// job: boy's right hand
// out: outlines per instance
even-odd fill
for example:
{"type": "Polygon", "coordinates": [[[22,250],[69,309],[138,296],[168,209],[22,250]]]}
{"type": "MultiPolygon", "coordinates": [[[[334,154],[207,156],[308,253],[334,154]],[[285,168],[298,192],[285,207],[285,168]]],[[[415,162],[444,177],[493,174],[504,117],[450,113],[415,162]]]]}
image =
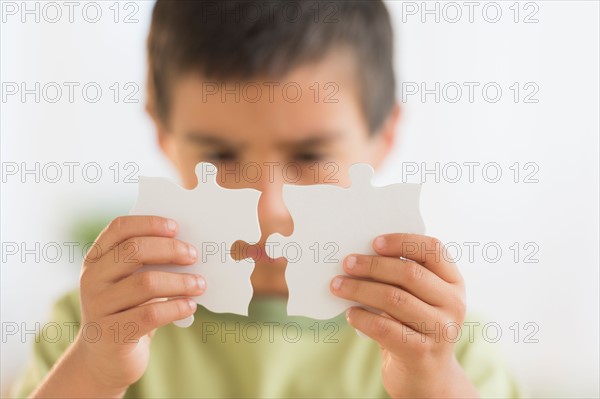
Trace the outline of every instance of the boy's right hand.
{"type": "Polygon", "coordinates": [[[197,305],[190,297],[201,295],[205,288],[204,279],[199,275],[157,271],[134,273],[144,265],[158,264],[190,265],[196,262],[197,254],[195,247],[176,239],[177,225],[174,221],[156,216],[123,216],[115,219],[101,232],[84,260],[80,282],[82,326],[74,344],[73,354],[78,357],[99,387],[124,393],[128,386],[137,381],[143,374],[148,364],[150,340],[156,328],[193,315],[197,305]]]}

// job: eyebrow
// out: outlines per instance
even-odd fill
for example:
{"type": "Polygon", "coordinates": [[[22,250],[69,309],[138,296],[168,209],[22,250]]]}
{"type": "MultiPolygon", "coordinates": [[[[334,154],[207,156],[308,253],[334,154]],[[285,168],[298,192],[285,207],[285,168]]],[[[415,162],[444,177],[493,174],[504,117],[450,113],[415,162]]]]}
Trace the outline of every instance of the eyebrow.
{"type": "Polygon", "coordinates": [[[217,147],[234,147],[242,148],[246,146],[246,143],[236,144],[229,141],[228,140],[213,134],[202,132],[190,132],[185,135],[186,139],[200,145],[210,146],[217,147]]]}
{"type": "Polygon", "coordinates": [[[315,134],[307,138],[302,139],[298,140],[293,140],[281,141],[275,144],[278,148],[289,149],[293,149],[300,148],[307,149],[315,147],[324,146],[341,138],[342,134],[338,132],[331,132],[327,133],[315,134]]]}
{"type": "MultiPolygon", "coordinates": [[[[315,147],[324,146],[341,138],[342,134],[338,132],[330,132],[328,133],[315,134],[299,140],[285,140],[275,143],[276,147],[283,149],[296,149],[298,148],[307,149],[315,147]]],[[[213,134],[202,132],[190,132],[185,135],[186,139],[200,145],[219,147],[231,147],[241,149],[247,146],[247,143],[242,143],[238,144],[232,143],[226,139],[213,134]]]]}

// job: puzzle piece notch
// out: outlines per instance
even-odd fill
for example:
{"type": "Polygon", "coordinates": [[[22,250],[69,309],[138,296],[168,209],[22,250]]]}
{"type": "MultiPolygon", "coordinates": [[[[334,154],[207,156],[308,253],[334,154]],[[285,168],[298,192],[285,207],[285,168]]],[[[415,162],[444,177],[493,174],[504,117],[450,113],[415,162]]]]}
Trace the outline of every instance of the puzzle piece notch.
{"type": "Polygon", "coordinates": [[[323,319],[335,317],[350,306],[364,306],[357,303],[339,298],[331,294],[329,287],[332,279],[339,274],[344,274],[342,262],[345,256],[351,253],[374,254],[371,243],[374,238],[380,234],[405,232],[423,234],[425,230],[419,208],[420,184],[394,184],[382,187],[375,187],[370,183],[375,172],[369,164],[354,164],[348,169],[352,184],[347,188],[329,185],[298,186],[284,185],[284,201],[294,221],[294,232],[288,237],[275,233],[267,239],[266,252],[272,258],[284,257],[289,258],[285,276],[289,291],[288,314],[323,319]],[[295,252],[300,252],[300,256],[290,256],[290,246],[295,252]]]}
{"type": "MultiPolygon", "coordinates": [[[[145,266],[139,271],[154,270],[201,274],[207,282],[205,294],[192,298],[199,304],[214,312],[247,315],[249,303],[253,293],[250,277],[253,270],[253,263],[246,260],[234,260],[230,253],[232,244],[242,238],[249,242],[257,242],[260,238],[260,229],[257,213],[257,209],[260,192],[251,188],[237,189],[226,189],[217,184],[217,167],[209,163],[199,163],[195,169],[199,184],[190,191],[165,178],[149,177],[140,177],[138,199],[129,214],[134,215],[155,215],[173,219],[179,224],[179,230],[176,238],[195,246],[199,254],[197,262],[190,266],[156,265],[145,266]],[[208,254],[207,247],[214,249],[215,243],[219,253],[208,254]],[[250,267],[246,267],[243,263],[248,263],[250,267]]],[[[175,323],[182,326],[191,324],[192,319],[188,318],[175,323]]]]}
{"type": "Polygon", "coordinates": [[[371,165],[358,163],[350,166],[348,173],[351,181],[351,186],[348,188],[353,191],[361,189],[361,187],[371,187],[374,174],[374,170],[371,165]]]}

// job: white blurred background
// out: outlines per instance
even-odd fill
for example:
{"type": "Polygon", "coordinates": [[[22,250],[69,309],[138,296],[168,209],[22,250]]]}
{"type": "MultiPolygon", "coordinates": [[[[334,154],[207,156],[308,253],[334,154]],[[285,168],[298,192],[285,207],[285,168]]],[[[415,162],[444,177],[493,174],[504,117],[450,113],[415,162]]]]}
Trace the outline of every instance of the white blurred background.
{"type": "MultiPolygon", "coordinates": [[[[402,162],[420,169],[408,181],[418,181],[425,161],[428,169],[438,162],[446,182],[435,183],[435,175],[427,174],[421,204],[429,234],[463,251],[459,263],[467,282],[469,309],[486,320],[497,323],[503,333],[497,342],[521,383],[533,397],[599,397],[598,181],[599,182],[599,3],[595,1],[475,2],[472,9],[463,2],[388,2],[397,33],[398,99],[405,97],[401,137],[389,162],[378,176],[378,183],[401,181],[402,162]],[[440,102],[432,93],[421,99],[421,83],[431,90],[440,81],[440,102]],[[480,162],[474,166],[474,182],[468,182],[468,162],[480,162]],[[446,181],[454,178],[457,164],[464,175],[457,184],[446,181]],[[457,86],[462,87],[462,97],[453,104],[457,86]],[[503,176],[495,183],[495,161],[503,176]],[[500,86],[502,93],[497,102],[491,102],[500,86]],[[469,84],[474,86],[473,101],[469,101],[469,84]]],[[[64,243],[73,241],[83,221],[105,220],[127,212],[134,202],[137,184],[126,182],[128,173],[175,177],[173,170],[159,154],[150,120],[144,115],[145,39],[153,2],[97,2],[102,14],[96,23],[85,21],[95,18],[96,7],[80,1],[73,12],[73,22],[69,22],[68,6],[58,1],[58,8],[38,2],[40,22],[35,22],[35,14],[23,14],[23,7],[33,10],[36,3],[3,1],[1,30],[1,144],[3,182],[1,194],[2,266],[1,266],[2,394],[23,368],[30,352],[32,335],[23,340],[4,333],[9,322],[33,328],[35,322],[45,322],[53,300],[77,285],[82,247],[77,247],[71,262],[64,243]],[[62,178],[57,183],[35,182],[35,174],[22,174],[22,163],[29,168],[54,162],[62,165],[62,178]],[[21,101],[21,94],[9,95],[25,81],[28,89],[54,81],[62,87],[62,98],[54,104],[46,100],[56,97],[54,85],[47,85],[38,104],[30,93],[21,101]],[[38,262],[33,255],[14,254],[13,242],[31,248],[57,242],[64,253],[57,263],[55,245],[51,244],[38,262]],[[103,94],[97,103],[86,102],[81,90],[86,83],[97,82],[103,94]],[[103,176],[95,184],[82,179],[82,166],[88,166],[86,178],[94,177],[94,162],[99,165],[103,176]],[[67,82],[79,82],[69,103],[67,82]],[[73,183],[70,182],[64,162],[73,162],[73,183]],[[59,8],[63,16],[54,24],[59,8]]],[[[46,177],[54,178],[57,169],[47,165],[46,177]]],[[[87,88],[88,100],[95,96],[93,84],[87,88]]]]}

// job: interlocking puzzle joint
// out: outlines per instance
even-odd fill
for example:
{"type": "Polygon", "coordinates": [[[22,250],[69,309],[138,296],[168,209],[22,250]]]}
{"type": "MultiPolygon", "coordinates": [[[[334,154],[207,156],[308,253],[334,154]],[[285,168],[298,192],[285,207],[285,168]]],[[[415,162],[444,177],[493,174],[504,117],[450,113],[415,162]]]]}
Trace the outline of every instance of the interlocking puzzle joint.
{"type": "MultiPolygon", "coordinates": [[[[372,187],[371,182],[374,172],[369,164],[354,164],[348,172],[353,184],[347,188],[330,185],[312,185],[306,186],[284,185],[283,196],[294,223],[294,231],[288,238],[275,233],[269,237],[265,249],[271,258],[282,257],[287,243],[294,243],[300,255],[288,260],[285,277],[289,292],[288,314],[323,319],[335,317],[349,307],[359,304],[336,297],[329,291],[329,284],[336,275],[343,274],[342,261],[349,253],[374,254],[371,245],[373,238],[381,234],[403,232],[423,234],[425,229],[419,208],[420,184],[394,184],[383,187],[372,187]]],[[[193,244],[201,253],[203,245],[219,243],[227,252],[235,241],[257,242],[261,235],[257,212],[260,191],[252,189],[227,189],[217,185],[215,165],[200,162],[196,167],[198,186],[189,191],[164,178],[140,177],[139,199],[129,214],[136,215],[156,215],[174,219],[179,225],[178,239],[193,244]],[[225,221],[235,220],[235,226],[225,221]]],[[[213,312],[225,312],[247,315],[252,293],[250,278],[253,268],[233,259],[230,254],[216,254],[211,250],[212,258],[202,257],[192,266],[155,265],[145,266],[142,270],[162,270],[174,272],[202,274],[208,283],[204,294],[193,299],[213,312]]],[[[183,326],[190,325],[193,319],[189,318],[177,323],[183,326]]]]}

